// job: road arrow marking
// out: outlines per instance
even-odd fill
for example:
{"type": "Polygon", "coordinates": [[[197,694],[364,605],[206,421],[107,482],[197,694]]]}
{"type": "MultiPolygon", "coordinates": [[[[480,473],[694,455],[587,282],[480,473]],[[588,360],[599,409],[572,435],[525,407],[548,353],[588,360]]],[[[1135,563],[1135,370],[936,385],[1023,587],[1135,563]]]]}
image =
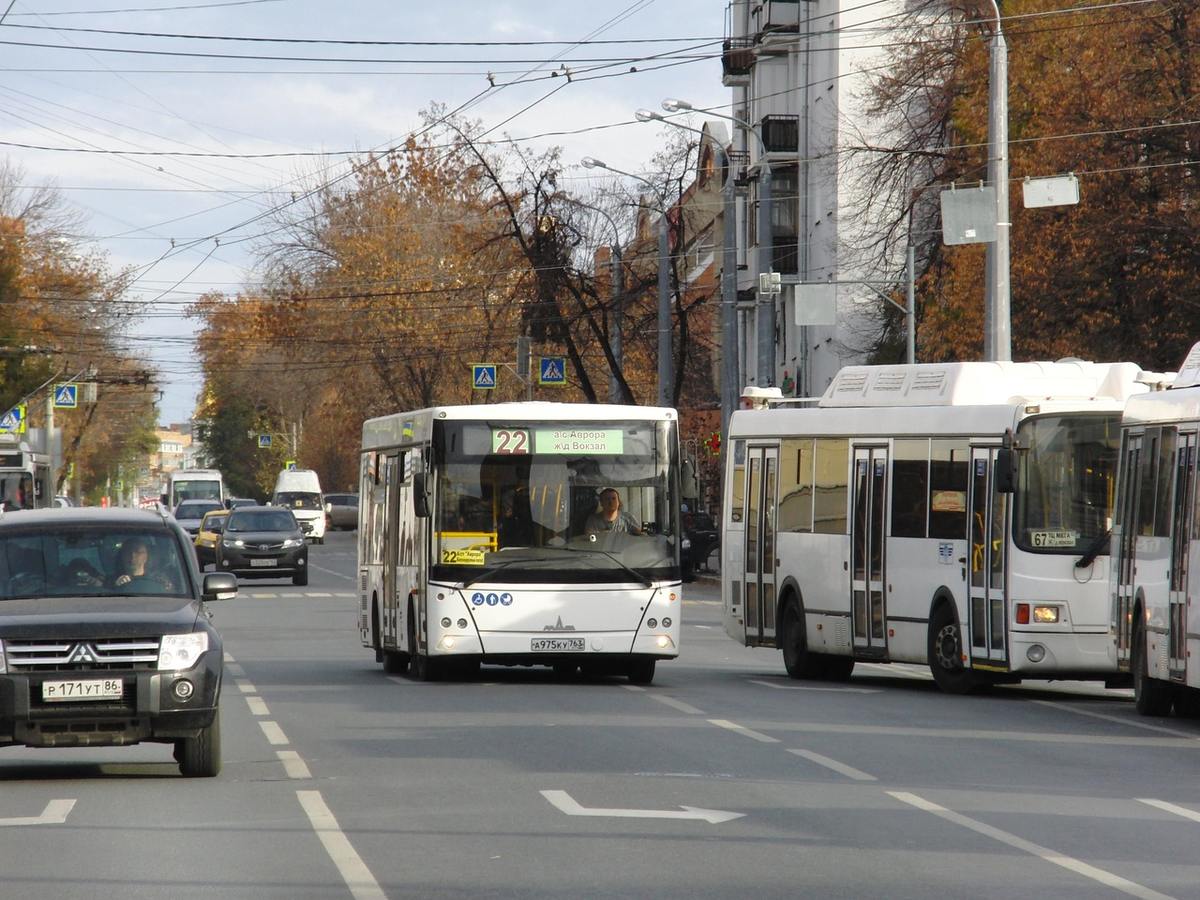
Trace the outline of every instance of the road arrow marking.
{"type": "Polygon", "coordinates": [[[553,805],[567,815],[587,817],[647,818],[689,820],[704,820],[714,825],[742,817],[746,814],[684,806],[679,810],[610,809],[594,808],[585,808],[564,791],[554,790],[544,790],[539,792],[553,805]]]}
{"type": "Polygon", "coordinates": [[[49,802],[40,816],[34,817],[20,817],[0,818],[0,826],[15,826],[49,824],[60,824],[65,822],[76,801],[75,799],[56,799],[49,802]]]}

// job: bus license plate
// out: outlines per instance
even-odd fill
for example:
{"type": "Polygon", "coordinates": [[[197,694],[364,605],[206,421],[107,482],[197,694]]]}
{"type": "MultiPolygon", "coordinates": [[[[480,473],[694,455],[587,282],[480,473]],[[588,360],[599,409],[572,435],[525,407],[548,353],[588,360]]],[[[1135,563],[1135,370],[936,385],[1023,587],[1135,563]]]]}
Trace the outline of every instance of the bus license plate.
{"type": "Polygon", "coordinates": [[[250,567],[270,567],[277,566],[278,560],[273,558],[255,558],[250,560],[250,567]]]}
{"type": "Polygon", "coordinates": [[[584,650],[584,639],[580,636],[570,638],[533,638],[531,644],[531,652],[579,652],[584,650]]]}
{"type": "Polygon", "coordinates": [[[47,681],[42,684],[43,701],[48,702],[93,701],[119,699],[123,696],[123,683],[121,679],[111,679],[62,681],[47,681]]]}

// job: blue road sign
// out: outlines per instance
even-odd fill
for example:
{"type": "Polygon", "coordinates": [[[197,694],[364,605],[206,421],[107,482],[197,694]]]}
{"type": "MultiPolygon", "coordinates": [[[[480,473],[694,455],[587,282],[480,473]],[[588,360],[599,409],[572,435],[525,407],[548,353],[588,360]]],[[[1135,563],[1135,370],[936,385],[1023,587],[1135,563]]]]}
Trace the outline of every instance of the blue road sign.
{"type": "Polygon", "coordinates": [[[540,362],[538,383],[544,385],[566,385],[566,372],[565,357],[557,357],[541,357],[540,362]]]}
{"type": "Polygon", "coordinates": [[[258,448],[270,448],[272,445],[272,435],[268,434],[258,434],[258,448]]]}
{"type": "Polygon", "coordinates": [[[57,408],[77,408],[77,385],[73,384],[56,384],[54,387],[53,406],[57,408]]]}
{"type": "Polygon", "coordinates": [[[473,389],[480,390],[492,390],[496,388],[497,376],[497,366],[494,364],[477,364],[473,366],[473,389]]]}
{"type": "Polygon", "coordinates": [[[25,433],[25,421],[26,409],[24,405],[19,405],[4,413],[0,418],[0,432],[13,433],[25,433]]]}

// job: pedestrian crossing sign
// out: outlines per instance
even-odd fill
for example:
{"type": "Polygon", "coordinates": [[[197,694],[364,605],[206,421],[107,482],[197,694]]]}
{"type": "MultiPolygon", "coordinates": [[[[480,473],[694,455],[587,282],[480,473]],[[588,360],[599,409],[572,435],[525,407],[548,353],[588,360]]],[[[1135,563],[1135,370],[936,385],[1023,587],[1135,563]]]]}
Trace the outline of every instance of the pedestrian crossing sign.
{"type": "Polygon", "coordinates": [[[565,357],[557,357],[541,357],[540,361],[538,383],[544,385],[566,385],[566,374],[565,357]]]}
{"type": "Polygon", "coordinates": [[[26,407],[23,405],[18,405],[3,414],[0,418],[0,432],[7,433],[25,433],[26,429],[26,407]]]}
{"type": "Polygon", "coordinates": [[[473,389],[478,390],[492,390],[496,388],[496,379],[497,368],[495,364],[475,364],[473,367],[473,389]]]}
{"type": "Polygon", "coordinates": [[[53,406],[57,408],[77,408],[78,404],[77,399],[77,384],[56,384],[54,387],[53,406]]]}

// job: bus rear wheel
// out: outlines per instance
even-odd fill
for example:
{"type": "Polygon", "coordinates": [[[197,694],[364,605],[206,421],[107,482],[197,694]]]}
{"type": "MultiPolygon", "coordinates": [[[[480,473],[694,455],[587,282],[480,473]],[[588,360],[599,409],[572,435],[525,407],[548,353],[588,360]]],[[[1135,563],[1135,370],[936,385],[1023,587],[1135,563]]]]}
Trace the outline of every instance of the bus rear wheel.
{"type": "Polygon", "coordinates": [[[1142,716],[1169,716],[1173,700],[1170,685],[1163,681],[1149,677],[1145,626],[1138,612],[1139,619],[1135,627],[1132,644],[1132,668],[1134,686],[1135,708],[1142,716]]]}
{"type": "Polygon", "coordinates": [[[928,647],[928,662],[934,682],[943,692],[951,694],[967,694],[976,686],[973,675],[963,664],[961,645],[961,631],[950,604],[944,602],[935,611],[929,622],[928,647]]]}
{"type": "Polygon", "coordinates": [[[790,598],[785,601],[780,615],[778,635],[786,671],[793,679],[815,679],[820,676],[814,655],[807,648],[806,630],[802,612],[796,599],[790,598]]]}

